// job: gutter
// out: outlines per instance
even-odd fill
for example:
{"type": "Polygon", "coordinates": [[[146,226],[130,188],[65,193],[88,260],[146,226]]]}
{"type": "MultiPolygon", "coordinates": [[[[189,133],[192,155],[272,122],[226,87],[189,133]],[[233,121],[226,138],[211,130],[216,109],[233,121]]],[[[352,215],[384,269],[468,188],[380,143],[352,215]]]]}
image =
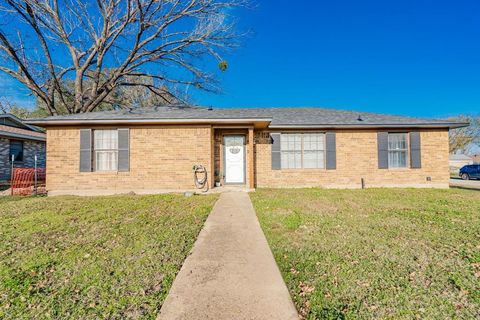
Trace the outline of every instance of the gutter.
{"type": "Polygon", "coordinates": [[[26,123],[41,126],[64,125],[78,125],[101,124],[171,124],[191,123],[196,124],[214,124],[218,123],[223,124],[253,123],[258,122],[272,122],[271,118],[256,119],[250,118],[244,119],[118,119],[104,120],[100,119],[68,120],[32,120],[26,121],[26,123]]]}
{"type": "Polygon", "coordinates": [[[355,124],[317,124],[295,125],[270,125],[269,128],[274,129],[367,129],[390,128],[447,128],[454,129],[463,127],[467,127],[470,123],[427,123],[423,124],[367,124],[363,125],[355,124]]]}

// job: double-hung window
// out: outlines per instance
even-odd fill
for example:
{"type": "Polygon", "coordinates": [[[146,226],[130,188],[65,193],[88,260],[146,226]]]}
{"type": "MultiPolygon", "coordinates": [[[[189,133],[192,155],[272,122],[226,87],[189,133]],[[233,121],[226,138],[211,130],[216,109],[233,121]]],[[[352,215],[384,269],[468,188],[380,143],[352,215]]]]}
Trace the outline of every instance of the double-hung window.
{"type": "Polygon", "coordinates": [[[118,130],[94,130],[94,144],[93,148],[94,158],[94,165],[95,171],[116,171],[118,168],[118,130]]]}
{"type": "Polygon", "coordinates": [[[325,168],[325,134],[321,134],[315,133],[311,134],[310,133],[306,134],[303,134],[303,168],[325,168]]]}
{"type": "Polygon", "coordinates": [[[281,168],[302,168],[302,134],[281,134],[281,168]]]}
{"type": "Polygon", "coordinates": [[[406,168],[408,165],[408,133],[388,133],[388,168],[406,168]]]}
{"type": "Polygon", "coordinates": [[[298,169],[303,168],[307,169],[316,168],[325,168],[325,133],[281,133],[281,144],[280,148],[281,156],[281,169],[298,169]]]}

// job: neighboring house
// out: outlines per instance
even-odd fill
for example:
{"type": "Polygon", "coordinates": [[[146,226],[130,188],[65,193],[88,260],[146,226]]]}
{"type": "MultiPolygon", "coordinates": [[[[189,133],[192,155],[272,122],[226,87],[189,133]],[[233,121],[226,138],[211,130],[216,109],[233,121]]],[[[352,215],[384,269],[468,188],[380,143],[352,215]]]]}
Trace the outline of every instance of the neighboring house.
{"type": "Polygon", "coordinates": [[[480,154],[476,154],[472,157],[473,163],[480,164],[480,154]]]}
{"type": "Polygon", "coordinates": [[[47,131],[47,188],[51,194],[97,194],[133,192],[149,193],[193,189],[192,165],[201,164],[208,169],[210,187],[218,180],[225,184],[244,185],[249,188],[262,187],[303,187],[360,188],[363,184],[367,187],[436,187],[447,188],[449,184],[449,152],[448,130],[466,125],[448,121],[318,108],[232,108],[218,109],[194,107],[171,106],[59,116],[32,120],[28,123],[45,127],[47,131]]]}
{"type": "Polygon", "coordinates": [[[449,162],[450,170],[452,171],[456,171],[462,167],[466,165],[472,164],[474,163],[472,157],[469,156],[464,154],[450,154],[449,158],[449,162]]]}
{"type": "Polygon", "coordinates": [[[10,180],[11,176],[11,160],[14,155],[14,167],[34,168],[34,156],[37,155],[37,163],[39,167],[45,168],[45,147],[46,135],[40,128],[27,124],[13,115],[9,114],[0,114],[0,181],[10,180]]]}

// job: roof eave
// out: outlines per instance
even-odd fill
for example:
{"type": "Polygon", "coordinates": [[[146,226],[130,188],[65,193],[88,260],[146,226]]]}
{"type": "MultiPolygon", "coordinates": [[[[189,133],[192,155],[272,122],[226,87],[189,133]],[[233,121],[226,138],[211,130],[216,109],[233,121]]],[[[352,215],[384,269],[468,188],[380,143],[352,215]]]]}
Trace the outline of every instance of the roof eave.
{"type": "Polygon", "coordinates": [[[396,128],[445,128],[454,129],[468,126],[468,123],[460,122],[447,122],[441,123],[437,122],[429,123],[410,123],[400,124],[390,123],[368,124],[271,124],[272,118],[247,118],[203,119],[200,118],[196,119],[75,119],[67,120],[63,119],[59,120],[33,119],[25,122],[29,124],[44,127],[52,126],[89,125],[105,125],[128,124],[219,124],[250,124],[261,123],[271,129],[361,129],[396,128]]]}
{"type": "Polygon", "coordinates": [[[339,129],[368,129],[391,128],[445,128],[454,129],[468,126],[468,123],[428,123],[424,124],[324,124],[292,125],[284,124],[286,125],[278,124],[270,125],[269,128],[274,129],[339,129]]]}
{"type": "Polygon", "coordinates": [[[15,133],[0,130],[0,136],[4,137],[20,139],[25,140],[30,140],[41,141],[45,142],[46,141],[46,137],[30,136],[30,135],[15,133]]]}
{"type": "Polygon", "coordinates": [[[24,120],[23,120],[12,114],[8,113],[6,114],[2,114],[1,113],[0,118],[9,118],[25,129],[30,130],[36,132],[41,132],[40,129],[28,124],[28,121],[24,120]]]}
{"type": "Polygon", "coordinates": [[[231,118],[227,119],[89,119],[79,120],[75,119],[69,120],[30,120],[26,122],[29,124],[45,127],[51,126],[72,125],[88,125],[93,124],[97,125],[104,124],[110,125],[115,124],[207,124],[230,124],[228,123],[237,124],[269,123],[273,120],[270,118],[231,118]]]}

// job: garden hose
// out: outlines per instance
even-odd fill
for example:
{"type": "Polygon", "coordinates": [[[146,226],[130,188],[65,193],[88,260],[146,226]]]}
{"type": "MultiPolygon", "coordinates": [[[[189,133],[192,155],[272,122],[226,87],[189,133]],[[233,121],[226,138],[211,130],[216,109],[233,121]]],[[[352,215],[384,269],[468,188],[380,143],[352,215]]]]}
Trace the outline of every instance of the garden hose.
{"type": "Polygon", "coordinates": [[[202,165],[194,165],[192,169],[193,170],[194,182],[195,186],[197,189],[201,189],[203,192],[207,192],[209,189],[208,180],[208,176],[206,168],[202,165]]]}

